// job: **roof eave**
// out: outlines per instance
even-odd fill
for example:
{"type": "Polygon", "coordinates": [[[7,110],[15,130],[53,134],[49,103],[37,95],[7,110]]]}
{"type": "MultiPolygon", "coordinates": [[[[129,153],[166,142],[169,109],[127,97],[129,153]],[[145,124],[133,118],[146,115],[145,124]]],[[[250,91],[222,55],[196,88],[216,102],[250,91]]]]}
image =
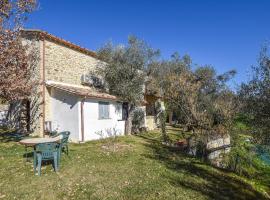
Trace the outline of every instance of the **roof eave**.
{"type": "Polygon", "coordinates": [[[71,42],[58,37],[48,33],[48,32],[40,30],[34,29],[22,29],[21,32],[26,34],[30,33],[35,34],[42,40],[46,39],[57,43],[68,47],[72,49],[76,50],[85,54],[93,57],[98,59],[98,57],[96,53],[95,52],[88,49],[82,47],[71,42]]]}

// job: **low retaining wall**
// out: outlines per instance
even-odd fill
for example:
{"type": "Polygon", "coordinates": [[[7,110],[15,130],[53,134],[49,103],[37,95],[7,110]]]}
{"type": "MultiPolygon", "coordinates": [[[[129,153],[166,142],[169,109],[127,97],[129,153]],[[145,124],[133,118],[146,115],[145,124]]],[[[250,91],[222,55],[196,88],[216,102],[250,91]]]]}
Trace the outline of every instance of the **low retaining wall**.
{"type": "Polygon", "coordinates": [[[189,142],[189,148],[188,153],[191,155],[198,155],[198,146],[196,146],[200,143],[203,143],[206,148],[206,154],[207,158],[210,162],[212,164],[215,166],[223,168],[223,160],[224,154],[226,154],[230,152],[230,135],[226,135],[216,134],[215,135],[207,136],[202,140],[198,139],[196,140],[194,136],[190,138],[189,139],[188,144],[189,142]]]}

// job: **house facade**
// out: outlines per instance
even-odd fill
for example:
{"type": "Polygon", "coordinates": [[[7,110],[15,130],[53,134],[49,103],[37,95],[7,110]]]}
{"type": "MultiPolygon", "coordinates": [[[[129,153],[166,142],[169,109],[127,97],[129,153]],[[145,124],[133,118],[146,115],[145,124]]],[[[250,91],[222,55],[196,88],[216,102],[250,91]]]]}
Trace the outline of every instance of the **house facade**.
{"type": "MultiPolygon", "coordinates": [[[[115,135],[123,135],[125,127],[125,116],[126,112],[123,108],[123,102],[115,96],[100,91],[94,87],[85,86],[82,81],[82,77],[90,72],[94,72],[97,67],[103,63],[99,60],[94,52],[40,30],[22,30],[23,43],[28,44],[35,49],[38,56],[38,61],[35,65],[34,70],[34,77],[38,82],[35,93],[29,101],[23,102],[26,108],[25,114],[27,123],[27,130],[37,135],[42,136],[49,131],[71,131],[70,139],[76,142],[80,142],[107,137],[115,135]]],[[[155,127],[149,127],[150,130],[155,127]]],[[[147,126],[147,119],[145,123],[147,126]]]]}

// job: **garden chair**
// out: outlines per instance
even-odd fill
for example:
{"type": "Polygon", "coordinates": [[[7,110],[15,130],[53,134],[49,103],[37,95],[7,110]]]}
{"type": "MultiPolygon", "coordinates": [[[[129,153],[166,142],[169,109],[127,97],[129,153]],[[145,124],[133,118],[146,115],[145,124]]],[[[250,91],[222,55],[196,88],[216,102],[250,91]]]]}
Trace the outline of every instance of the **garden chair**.
{"type": "Polygon", "coordinates": [[[58,171],[58,160],[59,144],[57,143],[40,143],[35,146],[34,155],[34,173],[36,173],[36,167],[38,167],[38,174],[40,177],[41,173],[41,167],[42,161],[47,161],[52,160],[53,162],[54,171],[58,171]]]}
{"type": "Polygon", "coordinates": [[[69,152],[68,143],[70,132],[68,131],[63,131],[65,132],[61,132],[54,135],[53,138],[58,137],[60,137],[60,148],[61,152],[64,151],[68,156],[69,152]]]}
{"type": "Polygon", "coordinates": [[[64,131],[66,132],[61,132],[53,136],[56,137],[60,137],[60,141],[58,155],[58,166],[60,166],[60,162],[61,156],[62,151],[66,153],[68,156],[69,154],[69,150],[68,143],[70,132],[68,131],[64,131]]]}

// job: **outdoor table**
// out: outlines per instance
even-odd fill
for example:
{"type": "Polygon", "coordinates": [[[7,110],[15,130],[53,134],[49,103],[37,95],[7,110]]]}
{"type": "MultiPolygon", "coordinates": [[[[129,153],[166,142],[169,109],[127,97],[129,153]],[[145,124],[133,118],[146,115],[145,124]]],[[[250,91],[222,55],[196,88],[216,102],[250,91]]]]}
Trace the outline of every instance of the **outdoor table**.
{"type": "Polygon", "coordinates": [[[60,137],[56,137],[54,138],[32,138],[24,139],[20,141],[19,140],[19,144],[21,144],[25,146],[26,157],[26,161],[28,161],[27,150],[28,147],[32,147],[35,148],[35,145],[42,143],[58,142],[60,142],[61,138],[60,137]]]}

